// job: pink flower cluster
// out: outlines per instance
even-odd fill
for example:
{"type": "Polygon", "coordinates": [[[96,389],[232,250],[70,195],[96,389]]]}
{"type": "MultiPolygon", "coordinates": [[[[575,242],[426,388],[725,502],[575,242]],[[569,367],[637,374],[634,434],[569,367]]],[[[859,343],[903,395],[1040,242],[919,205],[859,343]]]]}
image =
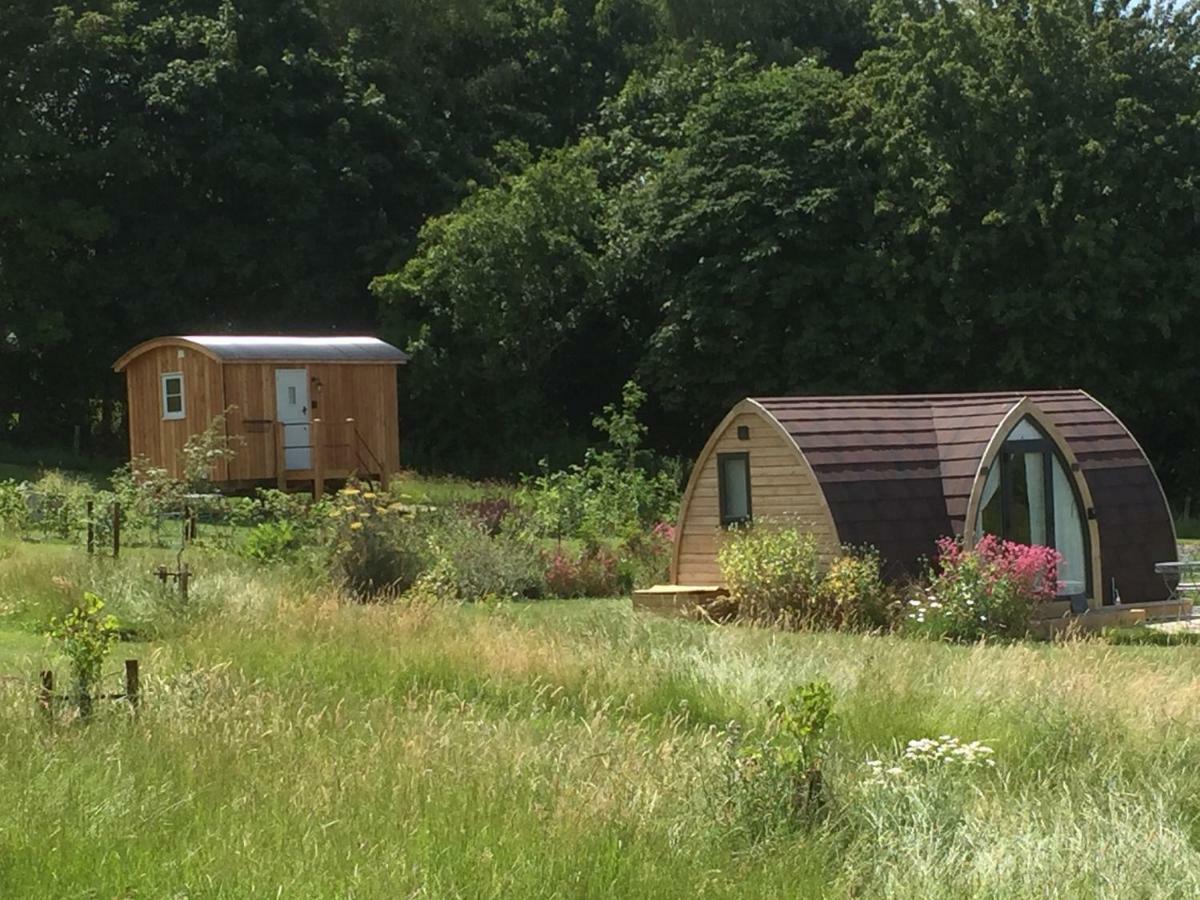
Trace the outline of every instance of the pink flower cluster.
{"type": "Polygon", "coordinates": [[[1055,599],[1058,589],[1058,571],[1063,559],[1058,551],[1047,546],[1028,545],[1002,540],[992,535],[985,535],[972,550],[966,550],[954,538],[944,537],[938,541],[939,564],[943,574],[953,574],[968,554],[974,554],[983,565],[985,576],[989,583],[1003,579],[1018,586],[1020,591],[1034,601],[1047,601],[1055,599]]]}
{"type": "Polygon", "coordinates": [[[675,536],[675,529],[673,525],[667,522],[659,522],[653,528],[651,532],[652,536],[667,543],[673,543],[675,536]]]}
{"type": "Polygon", "coordinates": [[[619,593],[618,578],[618,560],[611,552],[601,549],[585,552],[576,557],[569,555],[561,548],[543,556],[545,565],[544,579],[550,595],[556,597],[582,597],[611,596],[619,593]]]}

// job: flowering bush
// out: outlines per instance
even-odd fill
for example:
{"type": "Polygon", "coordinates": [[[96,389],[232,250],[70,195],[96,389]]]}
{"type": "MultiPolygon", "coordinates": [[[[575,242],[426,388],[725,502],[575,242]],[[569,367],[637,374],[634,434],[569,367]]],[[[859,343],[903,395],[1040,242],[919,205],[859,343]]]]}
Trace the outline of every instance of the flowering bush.
{"type": "Polygon", "coordinates": [[[610,552],[602,548],[586,549],[576,557],[561,548],[543,555],[544,567],[544,580],[547,591],[551,596],[564,598],[613,596],[622,590],[618,559],[610,552]]]}
{"type": "Polygon", "coordinates": [[[995,767],[994,749],[977,740],[966,744],[951,735],[943,735],[938,738],[926,738],[910,740],[899,759],[890,765],[879,759],[869,760],[865,763],[866,775],[865,784],[869,786],[885,785],[910,779],[919,772],[927,772],[934,769],[958,772],[995,767]]]}
{"type": "Polygon", "coordinates": [[[411,587],[426,566],[427,548],[422,536],[412,524],[412,517],[400,503],[390,502],[367,486],[351,483],[337,494],[327,514],[334,527],[330,546],[332,567],[336,578],[352,593],[363,599],[386,593],[400,593],[411,587]]]}
{"type": "Polygon", "coordinates": [[[1019,544],[987,535],[970,551],[948,537],[938,542],[939,553],[936,568],[929,573],[927,580],[908,601],[906,623],[909,629],[936,638],[970,642],[989,635],[1021,636],[1026,630],[1034,603],[1053,599],[1057,590],[1057,572],[1062,556],[1052,548],[1019,544]]]}

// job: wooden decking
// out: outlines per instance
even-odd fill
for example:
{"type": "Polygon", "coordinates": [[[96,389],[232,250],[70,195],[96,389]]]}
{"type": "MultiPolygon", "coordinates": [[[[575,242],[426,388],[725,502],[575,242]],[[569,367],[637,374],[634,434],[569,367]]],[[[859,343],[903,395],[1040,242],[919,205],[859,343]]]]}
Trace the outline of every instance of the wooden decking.
{"type": "Polygon", "coordinates": [[[1036,616],[1031,624],[1031,634],[1036,637],[1051,638],[1073,632],[1086,633],[1100,631],[1104,628],[1179,621],[1190,621],[1193,614],[1193,604],[1191,600],[1175,600],[1171,601],[1153,601],[1139,604],[1127,603],[1090,609],[1085,613],[1036,616]]]}
{"type": "Polygon", "coordinates": [[[670,616],[686,616],[705,600],[710,600],[727,594],[726,588],[719,585],[689,585],[664,584],[634,591],[632,601],[634,609],[644,610],[670,616]]]}

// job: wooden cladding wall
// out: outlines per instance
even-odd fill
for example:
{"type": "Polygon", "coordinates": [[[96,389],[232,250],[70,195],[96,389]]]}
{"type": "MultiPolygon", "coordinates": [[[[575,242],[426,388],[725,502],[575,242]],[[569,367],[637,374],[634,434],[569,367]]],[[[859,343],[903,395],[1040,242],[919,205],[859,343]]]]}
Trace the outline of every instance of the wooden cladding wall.
{"type": "Polygon", "coordinates": [[[275,451],[276,431],[275,364],[252,364],[227,362],[223,366],[224,394],[227,406],[231,407],[227,416],[227,431],[233,437],[232,446],[237,456],[229,463],[229,480],[250,480],[274,478],[276,474],[275,451]]]}
{"type": "Polygon", "coordinates": [[[317,363],[303,364],[224,363],[225,403],[236,407],[228,416],[228,433],[243,437],[235,446],[238,455],[230,465],[230,480],[275,478],[275,372],[277,368],[307,368],[310,420],[320,418],[325,424],[320,435],[327,467],[331,470],[342,468],[379,474],[374,457],[392,474],[399,469],[399,438],[395,365],[317,363]],[[344,426],[346,418],[354,418],[356,430],[371,453],[354,445],[353,430],[344,426]]]}
{"type": "MultiPolygon", "coordinates": [[[[202,353],[174,346],[167,346],[150,350],[132,360],[126,370],[131,458],[145,457],[154,465],[167,469],[175,477],[182,476],[182,451],[185,443],[193,435],[203,431],[224,408],[221,365],[202,353]],[[164,420],[161,375],[174,372],[183,373],[185,418],[164,420]]],[[[228,477],[224,463],[220,463],[214,469],[213,477],[221,481],[228,477]]]]}
{"type": "MultiPolygon", "coordinates": [[[[314,377],[320,385],[320,390],[313,389],[309,399],[318,401],[313,415],[331,423],[343,422],[347,418],[355,418],[357,431],[373,455],[393,474],[399,469],[399,439],[396,366],[388,364],[364,364],[344,365],[324,363],[309,364],[310,385],[314,377]]],[[[372,457],[363,450],[364,463],[374,468],[372,457]]],[[[337,439],[339,429],[333,428],[327,430],[330,440],[337,439]]]]}
{"type": "Polygon", "coordinates": [[[839,543],[832,519],[820,490],[791,440],[787,438],[761,413],[746,410],[730,418],[699,461],[681,511],[675,569],[671,581],[681,585],[719,585],[722,581],[716,555],[722,533],[720,522],[717,463],[718,453],[746,451],[749,455],[753,520],[785,519],[796,523],[817,537],[822,553],[832,558],[838,551],[839,543]],[[738,426],[749,428],[749,440],[738,439],[738,426]]]}

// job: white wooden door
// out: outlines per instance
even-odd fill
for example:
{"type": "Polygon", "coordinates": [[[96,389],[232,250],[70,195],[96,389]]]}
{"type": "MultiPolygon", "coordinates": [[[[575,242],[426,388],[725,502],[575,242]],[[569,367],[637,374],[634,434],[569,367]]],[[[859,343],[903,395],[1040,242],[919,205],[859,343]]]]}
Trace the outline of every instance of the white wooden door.
{"type": "Polygon", "coordinates": [[[313,468],[310,440],[308,378],[306,369],[302,368],[275,369],[276,402],[277,420],[283,424],[285,470],[305,470],[313,468]]]}

